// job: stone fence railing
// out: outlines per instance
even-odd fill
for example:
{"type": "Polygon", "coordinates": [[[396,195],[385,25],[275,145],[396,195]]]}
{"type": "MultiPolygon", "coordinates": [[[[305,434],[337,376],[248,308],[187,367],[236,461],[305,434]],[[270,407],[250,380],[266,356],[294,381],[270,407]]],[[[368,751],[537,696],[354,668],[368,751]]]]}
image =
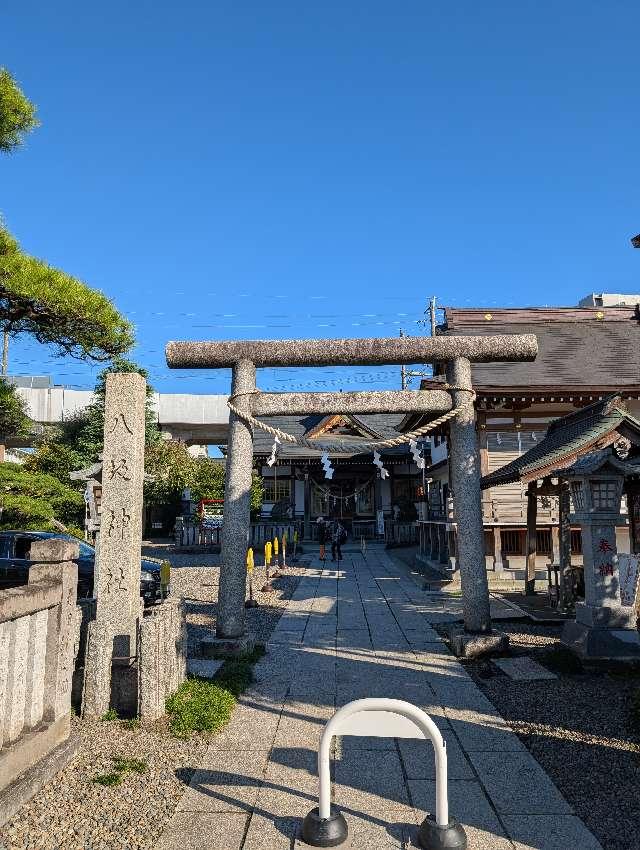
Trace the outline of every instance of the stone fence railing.
{"type": "Polygon", "coordinates": [[[77,566],[71,559],[78,557],[78,546],[66,540],[39,540],[32,544],[30,557],[33,562],[27,585],[0,591],[0,825],[4,823],[52,776],[63,767],[76,750],[75,739],[70,738],[71,690],[78,619],[76,604],[77,566]]]}

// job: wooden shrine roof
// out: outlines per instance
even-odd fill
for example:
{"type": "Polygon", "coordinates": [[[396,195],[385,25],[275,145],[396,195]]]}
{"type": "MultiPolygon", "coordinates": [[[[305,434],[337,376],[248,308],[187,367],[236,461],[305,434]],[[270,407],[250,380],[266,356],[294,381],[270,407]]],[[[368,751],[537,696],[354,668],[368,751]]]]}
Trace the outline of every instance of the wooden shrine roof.
{"type": "Polygon", "coordinates": [[[551,422],[545,438],[515,460],[484,477],[481,483],[483,489],[519,481],[526,482],[547,476],[558,470],[569,466],[589,452],[609,446],[622,437],[629,439],[633,446],[640,447],[640,422],[628,413],[619,395],[612,395],[551,422]]]}
{"type": "Polygon", "coordinates": [[[539,355],[532,363],[472,363],[472,379],[476,390],[485,393],[504,391],[529,393],[546,389],[562,389],[566,394],[572,391],[587,390],[599,394],[615,392],[640,395],[640,313],[638,308],[623,307],[583,308],[529,308],[463,309],[446,307],[445,322],[437,330],[440,335],[479,335],[532,333],[538,337],[539,355]]]}
{"type": "MultiPolygon", "coordinates": [[[[351,420],[356,430],[361,425],[361,436],[350,436],[329,430],[323,433],[319,428],[324,420],[330,421],[333,417],[321,415],[300,416],[257,417],[262,421],[271,426],[298,437],[317,439],[319,443],[330,443],[339,441],[360,443],[387,439],[400,436],[397,427],[404,418],[403,414],[365,414],[343,418],[351,420]]],[[[319,459],[322,453],[320,449],[316,450],[290,443],[282,442],[278,449],[278,460],[319,459]]],[[[254,457],[266,457],[270,455],[274,439],[272,435],[256,427],[254,431],[254,457]]],[[[407,461],[411,459],[408,446],[404,444],[397,447],[381,450],[382,457],[392,455],[403,456],[408,455],[407,461]]],[[[364,460],[372,455],[364,455],[354,450],[353,455],[329,452],[330,457],[349,459],[360,457],[364,460]]]]}

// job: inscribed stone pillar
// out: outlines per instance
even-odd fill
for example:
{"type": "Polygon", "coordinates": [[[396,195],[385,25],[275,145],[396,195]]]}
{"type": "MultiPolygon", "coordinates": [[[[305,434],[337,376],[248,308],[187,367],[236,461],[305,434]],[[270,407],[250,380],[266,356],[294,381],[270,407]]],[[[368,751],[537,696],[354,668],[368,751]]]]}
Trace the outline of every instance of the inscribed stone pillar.
{"type": "Polygon", "coordinates": [[[470,632],[483,633],[491,630],[488,584],[484,550],[484,533],[482,520],[479,447],[475,424],[475,413],[471,393],[472,386],[470,362],[464,358],[458,358],[447,365],[447,380],[450,385],[463,389],[451,391],[455,407],[463,406],[462,411],[450,422],[450,479],[453,487],[455,516],[457,524],[457,558],[462,583],[465,629],[470,632]]]}
{"type": "Polygon", "coordinates": [[[120,657],[135,655],[137,622],[140,606],[140,587],[144,461],[146,381],[137,373],[107,375],[106,387],[102,487],[102,510],[99,547],[94,592],[97,598],[96,620],[108,623],[113,636],[113,654],[120,657]]]}
{"type": "Polygon", "coordinates": [[[87,716],[99,716],[109,708],[111,689],[111,658],[125,659],[136,655],[137,629],[141,606],[140,591],[145,424],[146,382],[139,373],[116,373],[107,375],[106,386],[101,513],[101,523],[96,555],[96,572],[94,578],[94,594],[96,598],[96,620],[89,625],[83,711],[87,716]]]}
{"type": "MultiPolygon", "coordinates": [[[[246,557],[250,526],[250,496],[253,461],[253,436],[251,427],[232,411],[229,418],[229,436],[225,483],[222,553],[222,561],[220,572],[216,634],[220,639],[234,639],[242,637],[245,632],[246,557]]],[[[237,408],[251,412],[251,395],[256,389],[256,368],[250,361],[240,361],[233,367],[232,386],[232,397],[237,408]]]]}

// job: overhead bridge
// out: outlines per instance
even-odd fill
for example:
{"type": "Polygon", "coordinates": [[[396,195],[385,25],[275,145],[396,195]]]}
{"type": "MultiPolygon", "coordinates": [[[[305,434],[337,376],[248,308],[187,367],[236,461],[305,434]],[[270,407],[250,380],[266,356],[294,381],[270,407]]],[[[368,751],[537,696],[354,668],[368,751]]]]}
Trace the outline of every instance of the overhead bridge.
{"type": "MultiPolygon", "coordinates": [[[[151,398],[159,429],[169,438],[183,441],[189,445],[211,445],[227,443],[229,410],[227,406],[227,395],[209,395],[154,393],[151,398]]],[[[25,400],[29,417],[39,425],[55,424],[70,420],[93,401],[93,391],[68,389],[64,387],[19,387],[16,392],[25,400]]],[[[21,440],[8,440],[7,445],[17,447],[25,447],[32,444],[37,434],[37,428],[34,433],[21,440]]]]}

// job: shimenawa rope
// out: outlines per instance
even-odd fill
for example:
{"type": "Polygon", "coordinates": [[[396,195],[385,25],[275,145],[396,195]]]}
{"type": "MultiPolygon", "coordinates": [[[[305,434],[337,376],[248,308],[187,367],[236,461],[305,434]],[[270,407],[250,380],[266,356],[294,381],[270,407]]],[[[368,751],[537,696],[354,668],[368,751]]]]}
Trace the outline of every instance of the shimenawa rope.
{"type": "Polygon", "coordinates": [[[457,416],[475,397],[475,392],[471,389],[443,384],[442,390],[466,392],[470,394],[470,398],[468,402],[451,410],[418,429],[405,433],[398,437],[380,441],[323,443],[293,435],[268,425],[252,415],[241,410],[233,403],[236,398],[258,394],[259,390],[253,392],[236,394],[227,400],[227,405],[232,412],[245,422],[283,441],[314,450],[338,452],[353,454],[359,452],[364,453],[385,448],[390,448],[401,445],[424,435],[457,416]]]}

